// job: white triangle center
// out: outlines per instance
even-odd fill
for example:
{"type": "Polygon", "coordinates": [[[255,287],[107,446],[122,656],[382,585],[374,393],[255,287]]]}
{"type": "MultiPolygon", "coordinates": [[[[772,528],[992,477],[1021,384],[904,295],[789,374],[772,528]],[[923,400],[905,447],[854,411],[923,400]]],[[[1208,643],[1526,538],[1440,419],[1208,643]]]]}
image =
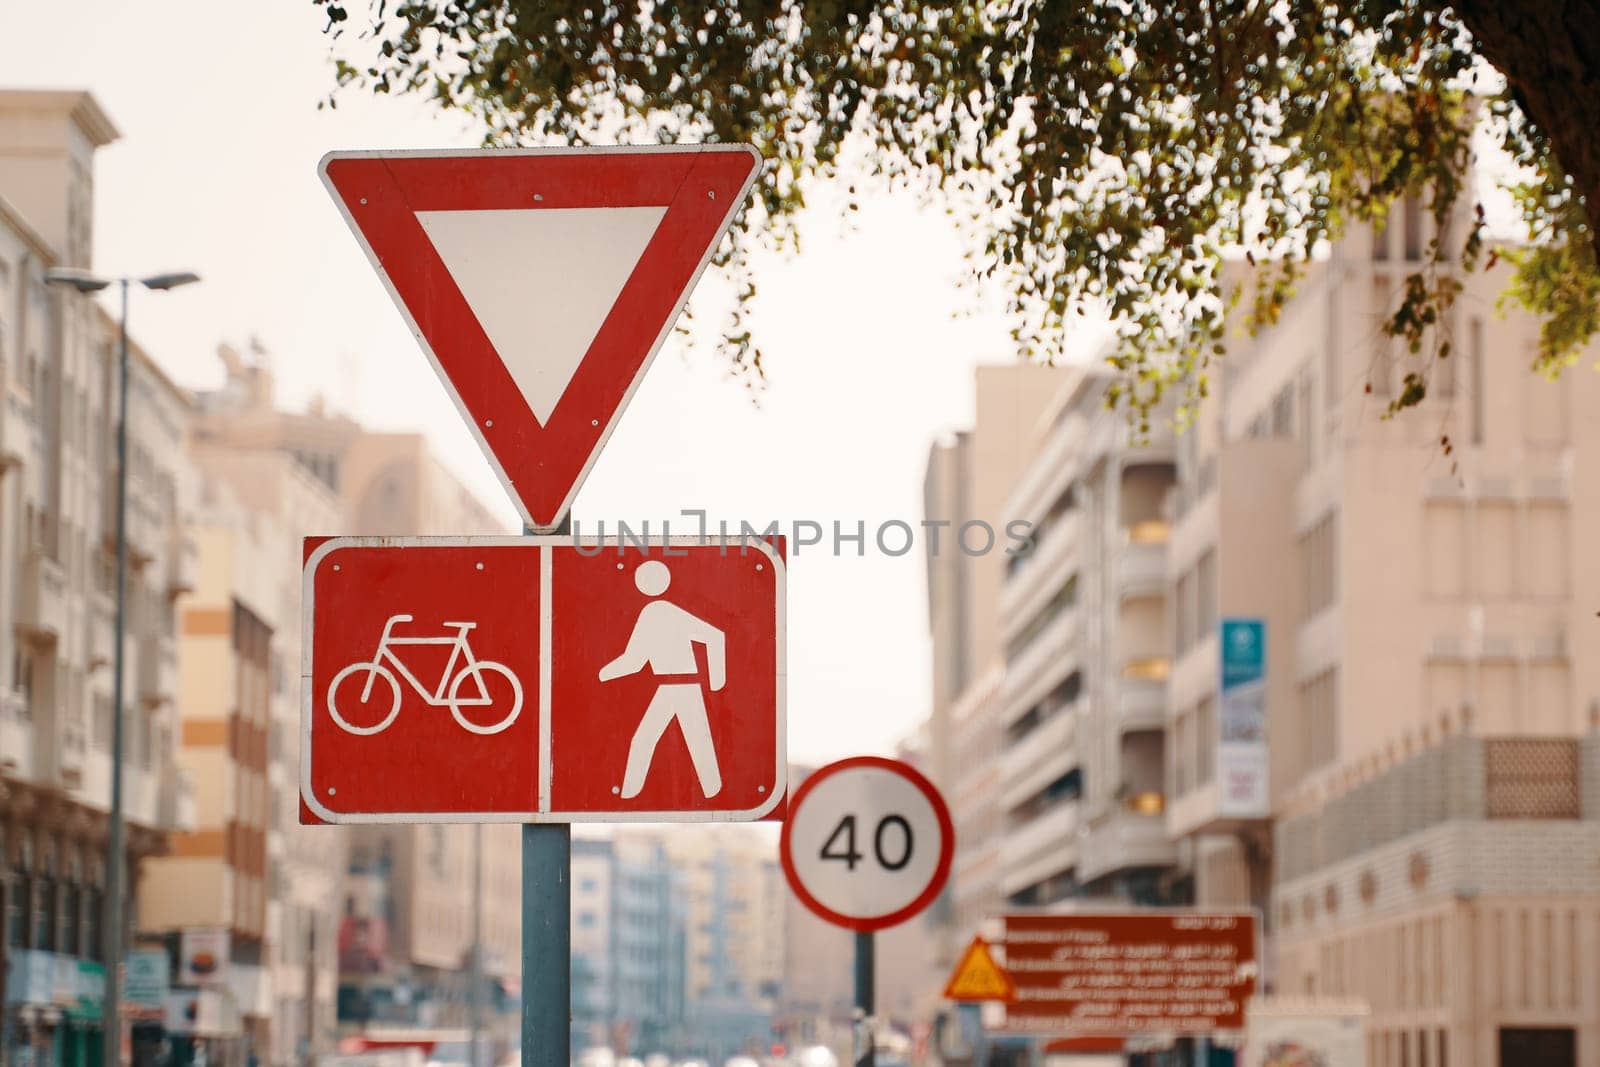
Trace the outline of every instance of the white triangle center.
{"type": "Polygon", "coordinates": [[[541,426],[546,425],[666,212],[665,206],[488,210],[420,211],[415,215],[541,426]]]}

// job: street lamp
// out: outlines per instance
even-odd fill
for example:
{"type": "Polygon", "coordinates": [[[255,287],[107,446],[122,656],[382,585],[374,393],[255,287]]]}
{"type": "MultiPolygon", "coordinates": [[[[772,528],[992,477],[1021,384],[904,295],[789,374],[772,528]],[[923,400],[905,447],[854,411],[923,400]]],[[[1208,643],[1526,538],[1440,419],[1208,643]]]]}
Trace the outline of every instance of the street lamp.
{"type": "Polygon", "coordinates": [[[120,1064],[120,996],[123,932],[124,822],[122,780],[124,740],[125,610],[126,606],[127,425],[129,362],[127,325],[129,285],[135,281],[150,290],[165,291],[201,280],[193,272],[169,272],[141,278],[102,278],[80,268],[55,268],[46,272],[45,281],[87,294],[97,292],[117,283],[120,289],[116,515],[116,576],[112,707],[112,767],[107,860],[107,894],[103,924],[106,949],[106,980],[103,1007],[105,1054],[102,1062],[108,1065],[120,1064]]]}

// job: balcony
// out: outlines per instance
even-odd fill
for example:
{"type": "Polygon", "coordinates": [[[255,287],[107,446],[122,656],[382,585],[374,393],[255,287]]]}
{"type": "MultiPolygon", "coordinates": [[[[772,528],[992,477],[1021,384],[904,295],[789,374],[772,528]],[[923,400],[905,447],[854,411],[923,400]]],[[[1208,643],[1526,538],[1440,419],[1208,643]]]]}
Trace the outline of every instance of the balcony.
{"type": "MultiPolygon", "coordinates": [[[[1118,550],[1115,565],[1115,591],[1119,598],[1163,595],[1166,587],[1166,524],[1145,523],[1128,531],[1129,538],[1118,550]],[[1131,538],[1137,530],[1157,524],[1160,528],[1160,540],[1135,540],[1131,538]]],[[[1155,536],[1146,531],[1142,536],[1155,536]]]]}
{"type": "Polygon", "coordinates": [[[65,574],[60,564],[44,555],[40,550],[29,551],[24,564],[18,607],[18,627],[24,633],[42,642],[56,642],[68,627],[68,606],[65,574]]]}
{"type": "Polygon", "coordinates": [[[4,410],[0,414],[0,471],[8,470],[24,465],[36,449],[36,428],[29,415],[27,402],[7,386],[0,386],[5,392],[4,410]]]}
{"type": "Polygon", "coordinates": [[[1078,757],[1075,746],[1077,705],[1058,709],[1050,719],[1003,752],[1000,759],[1002,789],[1001,806],[1008,810],[1018,806],[1077,765],[1078,757]]]}
{"type": "Polygon", "coordinates": [[[1160,795],[1151,793],[1136,795],[1088,828],[1080,843],[1079,874],[1084,883],[1126,870],[1173,865],[1177,858],[1176,846],[1168,837],[1163,809],[1164,803],[1160,795]]]}
{"type": "Polygon", "coordinates": [[[1009,641],[1049,600],[1075,570],[1081,519],[1077,514],[1066,514],[1055,520],[1049,528],[1039,532],[1032,552],[1026,557],[1017,560],[1005,579],[1000,598],[1000,616],[1002,620],[1002,640],[1009,641]]]}
{"type": "MultiPolygon", "coordinates": [[[[134,483],[127,487],[126,529],[129,563],[135,569],[142,568],[152,561],[162,541],[160,534],[165,525],[161,507],[151,499],[148,493],[134,483]]],[[[106,470],[103,486],[104,523],[103,528],[107,551],[115,549],[117,481],[115,467],[106,470]]]]}
{"type": "Polygon", "coordinates": [[[1130,681],[1165,684],[1170,675],[1171,664],[1168,656],[1155,654],[1135,654],[1123,662],[1122,677],[1125,685],[1130,681]]]}
{"type": "Polygon", "coordinates": [[[1079,804],[1076,800],[1064,799],[1060,803],[1007,833],[1001,845],[1002,891],[1007,896],[1076,865],[1078,857],[1079,804]]]}
{"type": "Polygon", "coordinates": [[[176,596],[193,592],[196,586],[198,563],[198,550],[193,539],[181,533],[175,533],[169,548],[167,590],[168,596],[176,596]]]}
{"type": "Polygon", "coordinates": [[[158,816],[161,828],[169,832],[185,832],[194,830],[197,824],[197,818],[194,780],[189,772],[177,766],[169,766],[163,772],[161,781],[158,816]]]}
{"type": "Polygon", "coordinates": [[[1065,610],[1013,658],[1007,662],[1001,722],[1006,726],[1025,714],[1031,706],[1046,695],[1078,665],[1075,651],[1078,622],[1078,609],[1074,607],[1065,610]]]}
{"type": "Polygon", "coordinates": [[[1163,681],[1135,677],[1125,678],[1118,684],[1115,705],[1118,731],[1124,733],[1144,730],[1163,729],[1165,724],[1166,687],[1163,681]]]}
{"type": "Polygon", "coordinates": [[[48,778],[57,786],[68,789],[77,789],[83,785],[88,748],[88,740],[85,726],[81,722],[57,721],[52,729],[48,728],[41,730],[38,740],[49,745],[48,753],[41,753],[41,763],[48,767],[48,778]]]}
{"type": "Polygon", "coordinates": [[[134,639],[135,693],[140,704],[146,709],[154,709],[173,699],[175,694],[176,670],[174,658],[165,640],[155,634],[143,634],[134,639]]]}
{"type": "Polygon", "coordinates": [[[0,694],[0,775],[26,780],[33,779],[36,770],[33,721],[29,718],[25,697],[20,692],[8,692],[0,694]]]}

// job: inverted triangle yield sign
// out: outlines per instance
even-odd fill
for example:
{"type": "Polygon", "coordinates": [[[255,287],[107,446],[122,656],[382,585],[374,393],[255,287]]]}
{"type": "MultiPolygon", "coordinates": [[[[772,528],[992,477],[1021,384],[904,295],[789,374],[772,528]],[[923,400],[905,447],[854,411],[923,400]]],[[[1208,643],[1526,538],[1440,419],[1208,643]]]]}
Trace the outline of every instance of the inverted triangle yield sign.
{"type": "Polygon", "coordinates": [[[529,526],[546,530],[558,524],[756,177],[760,156],[747,145],[703,145],[557,149],[331,153],[321,161],[322,178],[529,526]]]}

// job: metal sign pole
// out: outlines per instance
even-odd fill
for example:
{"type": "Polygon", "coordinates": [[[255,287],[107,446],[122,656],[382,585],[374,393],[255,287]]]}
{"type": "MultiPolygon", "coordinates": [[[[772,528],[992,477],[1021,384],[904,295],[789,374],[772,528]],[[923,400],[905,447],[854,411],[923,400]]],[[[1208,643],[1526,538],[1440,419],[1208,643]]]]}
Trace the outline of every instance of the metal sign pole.
{"type": "MultiPolygon", "coordinates": [[[[571,1043],[570,963],[571,959],[571,827],[564,824],[523,824],[522,829],[522,879],[521,892],[522,976],[521,1063],[526,1067],[570,1067],[571,1043]]],[[[555,532],[570,533],[570,522],[564,520],[555,532]]],[[[525,526],[524,533],[535,532],[525,526]]]]}
{"type": "Polygon", "coordinates": [[[875,935],[871,932],[856,932],[855,937],[855,998],[856,1004],[855,1067],[875,1067],[875,1029],[874,1025],[875,999],[875,935]]]}
{"type": "Polygon", "coordinates": [[[571,832],[568,824],[525,824],[522,828],[522,1064],[526,1067],[568,1067],[570,1054],[570,894],[571,832]]]}

